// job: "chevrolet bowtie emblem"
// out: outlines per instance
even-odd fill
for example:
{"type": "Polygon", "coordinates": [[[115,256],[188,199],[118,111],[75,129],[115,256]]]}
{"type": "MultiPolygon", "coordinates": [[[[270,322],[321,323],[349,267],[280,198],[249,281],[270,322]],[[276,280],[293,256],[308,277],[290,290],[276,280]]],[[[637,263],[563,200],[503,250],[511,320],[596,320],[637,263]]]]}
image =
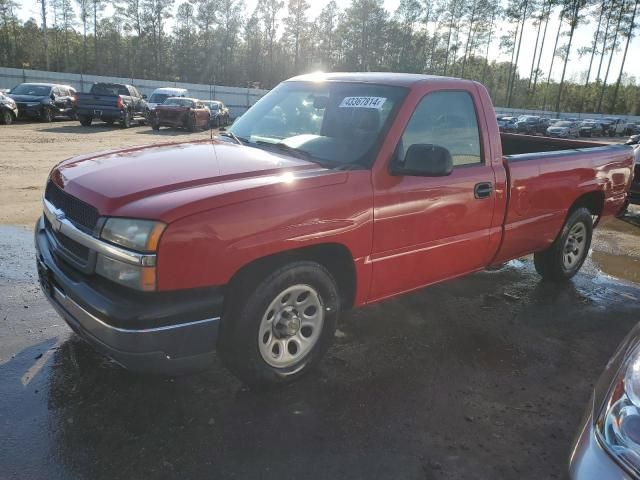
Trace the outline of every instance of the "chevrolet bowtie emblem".
{"type": "Polygon", "coordinates": [[[61,228],[62,222],[66,217],[65,213],[62,210],[58,209],[54,209],[53,212],[56,221],[52,222],[52,226],[55,231],[59,231],[61,228]]]}

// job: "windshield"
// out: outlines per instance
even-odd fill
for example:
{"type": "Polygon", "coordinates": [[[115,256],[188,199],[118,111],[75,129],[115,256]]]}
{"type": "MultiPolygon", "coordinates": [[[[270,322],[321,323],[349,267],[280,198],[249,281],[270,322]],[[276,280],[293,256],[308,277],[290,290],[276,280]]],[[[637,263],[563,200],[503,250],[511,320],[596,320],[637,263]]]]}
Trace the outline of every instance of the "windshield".
{"type": "Polygon", "coordinates": [[[161,93],[153,93],[149,99],[149,103],[162,104],[166,99],[170,97],[170,95],[169,94],[161,93]]]}
{"type": "Polygon", "coordinates": [[[560,127],[571,127],[573,123],[565,121],[560,121],[555,124],[555,126],[560,127]]]}
{"type": "Polygon", "coordinates": [[[12,95],[21,95],[42,96],[46,96],[50,94],[52,87],[48,86],[28,84],[21,84],[13,89],[11,92],[12,95]]]}
{"type": "Polygon", "coordinates": [[[381,135],[406,93],[406,88],[392,86],[342,82],[284,82],[262,98],[232,125],[229,131],[250,145],[283,143],[317,159],[340,165],[353,164],[370,165],[379,141],[385,136],[381,135]]]}
{"type": "Polygon", "coordinates": [[[175,98],[168,98],[164,103],[164,105],[175,105],[185,107],[192,107],[196,104],[192,100],[183,98],[177,98],[173,97],[175,98]]]}

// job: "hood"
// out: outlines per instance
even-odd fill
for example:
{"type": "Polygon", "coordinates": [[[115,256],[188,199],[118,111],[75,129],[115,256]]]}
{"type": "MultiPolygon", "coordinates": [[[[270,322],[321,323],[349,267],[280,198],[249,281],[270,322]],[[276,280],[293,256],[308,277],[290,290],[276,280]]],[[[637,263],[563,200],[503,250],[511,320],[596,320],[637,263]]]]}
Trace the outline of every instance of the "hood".
{"type": "Polygon", "coordinates": [[[46,98],[49,98],[48,95],[43,96],[25,95],[17,95],[9,94],[8,96],[13,99],[17,102],[38,102],[46,98]]]}
{"type": "Polygon", "coordinates": [[[68,193],[97,208],[101,215],[159,219],[167,222],[202,211],[225,205],[289,191],[346,181],[346,172],[327,169],[306,161],[252,147],[242,146],[214,139],[196,142],[163,144],[125,149],[81,156],[64,161],[52,170],[50,179],[68,193]]]}

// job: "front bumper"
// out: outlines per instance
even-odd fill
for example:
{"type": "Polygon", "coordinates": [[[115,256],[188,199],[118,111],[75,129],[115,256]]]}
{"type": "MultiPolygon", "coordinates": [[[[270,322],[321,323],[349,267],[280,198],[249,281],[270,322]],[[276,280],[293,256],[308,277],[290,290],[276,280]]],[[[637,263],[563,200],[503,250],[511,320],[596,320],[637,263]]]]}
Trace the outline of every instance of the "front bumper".
{"type": "Polygon", "coordinates": [[[600,480],[605,479],[634,480],[617,462],[615,462],[611,457],[603,448],[596,437],[593,421],[593,396],[587,414],[584,419],[577,439],[570,457],[569,470],[571,480],[600,480]]]}
{"type": "Polygon", "coordinates": [[[31,106],[29,106],[26,104],[17,104],[18,111],[19,113],[19,117],[26,118],[32,118],[40,116],[43,108],[43,104],[39,104],[31,106]]]}
{"type": "Polygon", "coordinates": [[[139,372],[178,374],[205,368],[211,363],[217,339],[223,300],[222,290],[216,288],[169,292],[140,293],[131,291],[95,276],[82,273],[70,267],[57,252],[60,247],[53,236],[46,230],[42,217],[36,224],[35,241],[38,272],[43,291],[52,305],[73,330],[95,348],[128,369],[139,372]]]}

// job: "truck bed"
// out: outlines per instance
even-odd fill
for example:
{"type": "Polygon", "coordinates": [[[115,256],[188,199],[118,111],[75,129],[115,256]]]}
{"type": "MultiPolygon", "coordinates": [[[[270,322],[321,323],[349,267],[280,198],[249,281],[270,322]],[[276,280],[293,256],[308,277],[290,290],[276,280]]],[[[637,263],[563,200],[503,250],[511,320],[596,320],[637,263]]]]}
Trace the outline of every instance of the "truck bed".
{"type": "Polygon", "coordinates": [[[624,204],[633,154],[632,149],[628,146],[577,140],[570,140],[512,134],[501,134],[504,164],[509,180],[508,207],[504,221],[504,235],[501,249],[497,258],[498,262],[544,249],[554,240],[563,224],[569,209],[577,198],[589,193],[587,201],[602,205],[601,216],[616,215],[624,204]]]}
{"type": "Polygon", "coordinates": [[[572,139],[566,139],[507,133],[500,133],[503,154],[509,161],[516,160],[524,160],[532,158],[541,158],[537,155],[524,157],[521,156],[545,152],[553,152],[567,150],[571,150],[600,147],[608,146],[609,144],[591,141],[572,139]]]}

